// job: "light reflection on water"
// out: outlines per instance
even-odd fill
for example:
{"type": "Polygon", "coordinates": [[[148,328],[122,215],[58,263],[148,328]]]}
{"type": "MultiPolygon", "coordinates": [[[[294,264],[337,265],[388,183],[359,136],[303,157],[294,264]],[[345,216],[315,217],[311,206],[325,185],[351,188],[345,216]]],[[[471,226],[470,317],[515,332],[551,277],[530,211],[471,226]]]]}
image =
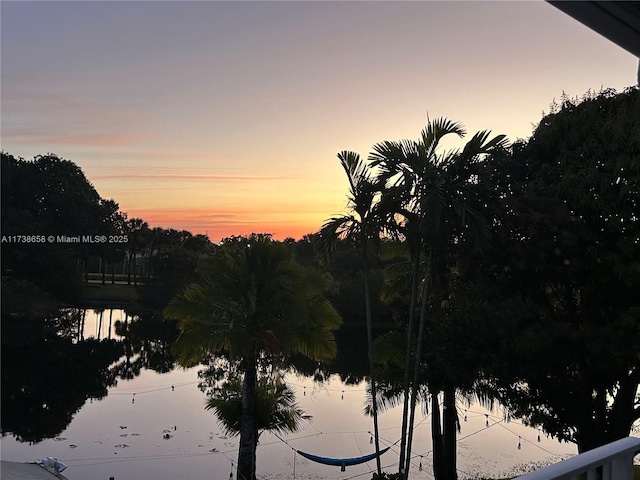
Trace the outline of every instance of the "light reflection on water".
{"type": "Polygon", "coordinates": [[[92,338],[100,340],[103,339],[119,338],[116,332],[116,322],[128,322],[133,318],[121,309],[97,309],[95,310],[87,310],[84,319],[84,327],[82,330],[81,338],[86,339],[92,338]]]}
{"type": "MultiPolygon", "coordinates": [[[[32,445],[16,442],[10,435],[1,439],[2,460],[29,461],[48,456],[56,457],[69,467],[63,474],[72,480],[101,479],[131,480],[216,479],[229,478],[237,457],[237,439],[221,433],[214,415],[204,409],[205,395],[198,388],[197,368],[186,370],[178,369],[162,375],[146,369],[135,379],[118,382],[104,399],[86,403],[59,437],[32,445]]],[[[257,454],[257,477],[267,479],[291,479],[318,479],[370,478],[376,462],[349,467],[342,473],[340,468],[316,464],[294,453],[294,449],[329,457],[356,457],[374,451],[370,443],[371,419],[363,414],[366,384],[344,385],[336,375],[319,385],[306,377],[288,375],[287,380],[296,393],[298,404],[314,418],[298,432],[281,438],[265,433],[261,436],[257,454]]],[[[516,474],[518,465],[540,462],[550,463],[577,451],[573,445],[560,444],[543,436],[537,441],[538,431],[515,422],[503,423],[499,412],[490,413],[476,404],[466,410],[467,421],[462,423],[458,446],[460,476],[465,479],[466,473],[487,476],[516,474]]],[[[432,478],[429,416],[423,418],[418,412],[413,451],[415,457],[412,478],[432,478]],[[417,471],[420,461],[424,467],[422,472],[417,471]]],[[[396,470],[401,411],[397,408],[383,413],[379,418],[381,447],[396,444],[381,459],[391,472],[396,470]]],[[[85,320],[85,337],[108,335],[103,323],[100,327],[98,314],[88,311],[85,320]]],[[[113,312],[112,329],[116,318],[124,320],[124,315],[113,312]]]]}

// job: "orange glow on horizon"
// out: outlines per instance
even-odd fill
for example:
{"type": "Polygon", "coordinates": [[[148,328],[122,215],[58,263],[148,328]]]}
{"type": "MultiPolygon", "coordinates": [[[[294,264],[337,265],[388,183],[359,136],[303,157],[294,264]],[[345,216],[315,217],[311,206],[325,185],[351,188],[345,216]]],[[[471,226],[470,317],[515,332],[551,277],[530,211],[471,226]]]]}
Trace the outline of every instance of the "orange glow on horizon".
{"type": "Polygon", "coordinates": [[[325,221],[331,215],[304,214],[299,212],[263,212],[257,211],[247,212],[240,209],[229,210],[201,209],[130,209],[126,211],[128,218],[141,218],[152,228],[159,227],[167,229],[186,230],[194,234],[206,234],[212,242],[217,243],[223,238],[254,233],[267,233],[272,234],[274,239],[281,240],[290,237],[300,240],[304,235],[317,232],[325,221]]]}

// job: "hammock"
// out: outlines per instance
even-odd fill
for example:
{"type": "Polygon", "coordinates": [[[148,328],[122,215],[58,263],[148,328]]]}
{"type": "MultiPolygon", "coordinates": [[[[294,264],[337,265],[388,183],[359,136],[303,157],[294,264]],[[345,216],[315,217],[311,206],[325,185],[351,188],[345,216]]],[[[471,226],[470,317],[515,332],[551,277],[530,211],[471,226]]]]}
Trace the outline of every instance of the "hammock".
{"type": "MultiPolygon", "coordinates": [[[[359,464],[367,462],[377,457],[376,453],[371,454],[359,457],[347,458],[331,458],[318,456],[297,450],[295,451],[309,460],[322,464],[336,466],[341,466],[341,471],[345,471],[345,467],[359,464]]],[[[379,451],[379,455],[383,454],[391,447],[387,447],[379,451]]]]}

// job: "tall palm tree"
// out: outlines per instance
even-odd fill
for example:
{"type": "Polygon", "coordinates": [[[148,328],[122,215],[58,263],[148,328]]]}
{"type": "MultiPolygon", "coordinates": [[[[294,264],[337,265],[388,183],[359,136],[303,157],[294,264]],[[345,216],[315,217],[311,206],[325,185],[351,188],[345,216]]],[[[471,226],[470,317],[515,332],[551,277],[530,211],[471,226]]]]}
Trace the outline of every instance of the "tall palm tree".
{"type": "MultiPolygon", "coordinates": [[[[461,124],[442,118],[428,122],[417,141],[382,142],[374,146],[370,158],[372,165],[379,168],[381,178],[404,191],[406,195],[402,212],[411,212],[404,216],[407,231],[418,232],[420,249],[427,260],[421,283],[419,328],[413,361],[413,380],[409,382],[409,368],[405,371],[405,396],[401,450],[400,471],[408,476],[411,457],[411,448],[421,359],[426,329],[426,322],[434,265],[444,260],[450,245],[470,235],[481,245],[488,240],[489,228],[480,208],[482,161],[483,156],[504,147],[506,143],[504,134],[490,139],[487,131],[479,132],[470,139],[462,150],[454,150],[442,153],[438,151],[442,138],[452,134],[462,138],[466,133],[461,124]],[[406,422],[409,383],[411,387],[409,418],[406,422]]],[[[410,366],[413,348],[409,346],[406,353],[406,365],[410,366]]],[[[413,340],[412,322],[410,321],[407,335],[410,346],[413,340]]],[[[442,444],[451,450],[450,434],[449,430],[442,444]]],[[[412,288],[412,306],[416,304],[417,288],[412,288]]],[[[439,407],[436,395],[432,391],[432,407],[439,407]]],[[[443,452],[440,445],[434,445],[434,454],[443,452]]],[[[451,402],[451,392],[444,392],[447,403],[451,402]]],[[[447,423],[452,420],[448,414],[447,423]]]]}
{"type": "Polygon", "coordinates": [[[334,249],[337,239],[346,238],[355,242],[361,251],[363,264],[365,311],[367,334],[370,386],[372,402],[372,410],[377,472],[381,475],[378,417],[373,345],[373,334],[369,277],[369,250],[374,242],[379,242],[380,220],[376,213],[376,202],[380,195],[380,183],[375,180],[367,164],[363,162],[359,154],[349,151],[341,151],[337,156],[347,176],[349,183],[348,207],[353,213],[346,215],[333,217],[324,224],[318,234],[317,240],[322,251],[329,255],[334,249]]]}
{"type": "MultiPolygon", "coordinates": [[[[384,210],[390,228],[395,230],[395,236],[402,240],[410,258],[411,272],[411,279],[409,283],[410,298],[408,314],[404,384],[403,388],[404,394],[399,463],[399,474],[404,472],[407,447],[407,436],[412,362],[415,358],[414,349],[414,328],[419,282],[419,271],[422,259],[423,241],[420,229],[420,217],[419,200],[414,192],[415,180],[413,170],[403,166],[419,164],[419,156],[418,143],[408,140],[395,142],[389,141],[376,144],[369,158],[373,165],[379,168],[379,180],[385,183],[383,190],[384,210]]],[[[392,290],[398,290],[405,282],[396,278],[392,290]]],[[[399,279],[407,277],[402,273],[399,279]]],[[[414,395],[418,394],[416,389],[414,395]]]]}
{"type": "Polygon", "coordinates": [[[247,238],[235,237],[223,245],[200,269],[201,280],[189,286],[172,300],[165,310],[166,317],[179,319],[181,332],[174,346],[180,364],[184,366],[195,365],[210,354],[225,353],[233,360],[240,363],[242,375],[242,401],[237,476],[239,480],[255,480],[257,366],[260,359],[271,356],[280,358],[296,352],[314,359],[329,359],[335,355],[336,349],[332,331],[340,326],[341,318],[323,295],[329,286],[329,278],[293,262],[286,245],[272,241],[268,235],[253,235],[247,238]]]}

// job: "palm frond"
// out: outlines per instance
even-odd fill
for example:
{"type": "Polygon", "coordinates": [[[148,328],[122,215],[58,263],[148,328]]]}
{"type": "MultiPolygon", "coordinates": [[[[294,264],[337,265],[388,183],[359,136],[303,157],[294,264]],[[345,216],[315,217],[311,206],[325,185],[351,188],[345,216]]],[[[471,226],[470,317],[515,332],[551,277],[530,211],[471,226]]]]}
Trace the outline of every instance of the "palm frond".
{"type": "Polygon", "coordinates": [[[207,264],[205,270],[209,275],[190,285],[170,302],[164,312],[167,317],[178,319],[181,332],[173,348],[181,364],[188,365],[196,363],[207,355],[225,351],[238,358],[263,351],[282,355],[289,354],[299,346],[303,354],[326,358],[336,355],[332,332],[340,326],[342,319],[323,296],[330,286],[326,276],[293,262],[287,247],[264,236],[254,236],[225,244],[207,264]]]}
{"type": "Polygon", "coordinates": [[[410,268],[409,261],[407,261],[402,264],[395,264],[386,268],[385,271],[385,283],[380,292],[380,300],[385,303],[390,303],[394,300],[400,298],[408,292],[412,282],[412,274],[410,268]]]}
{"type": "Polygon", "coordinates": [[[494,149],[505,148],[508,146],[508,140],[505,135],[498,135],[487,141],[491,132],[488,130],[484,130],[476,133],[465,145],[462,152],[462,156],[466,159],[470,159],[474,156],[489,153],[494,149]]]}
{"type": "Polygon", "coordinates": [[[390,364],[394,364],[404,368],[405,357],[407,348],[407,341],[406,336],[404,333],[396,331],[391,331],[379,336],[374,343],[374,347],[376,352],[376,363],[385,365],[390,364]]]}
{"type": "Polygon", "coordinates": [[[350,186],[350,190],[353,194],[358,191],[362,182],[369,180],[369,173],[365,164],[363,163],[359,154],[354,152],[345,150],[338,153],[337,156],[347,176],[350,186]]]}
{"type": "Polygon", "coordinates": [[[332,217],[326,221],[314,237],[314,249],[321,255],[324,260],[328,260],[336,249],[338,240],[346,238],[353,238],[359,231],[360,227],[360,223],[351,215],[332,217]]]}
{"type": "Polygon", "coordinates": [[[426,157],[429,158],[434,155],[441,139],[447,135],[453,134],[463,138],[466,134],[466,130],[461,123],[451,121],[443,117],[430,121],[422,131],[420,139],[421,144],[426,150],[426,157]]]}

